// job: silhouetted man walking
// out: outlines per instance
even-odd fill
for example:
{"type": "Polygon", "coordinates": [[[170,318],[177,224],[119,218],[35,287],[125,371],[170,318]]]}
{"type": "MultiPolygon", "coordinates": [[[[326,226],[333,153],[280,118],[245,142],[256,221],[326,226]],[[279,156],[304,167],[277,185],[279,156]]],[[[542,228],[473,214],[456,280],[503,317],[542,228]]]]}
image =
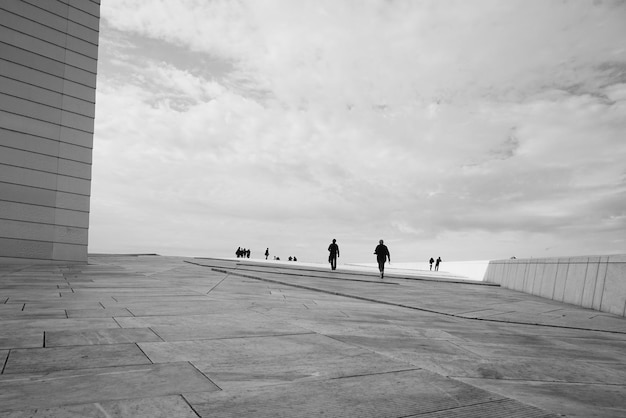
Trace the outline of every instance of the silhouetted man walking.
{"type": "Polygon", "coordinates": [[[390,264],[390,254],[388,248],[384,244],[382,239],[381,239],[378,246],[376,247],[374,252],[377,256],[377,261],[381,279],[384,277],[384,264],[388,259],[390,264]]]}
{"type": "Polygon", "coordinates": [[[330,244],[328,248],[329,254],[329,259],[328,259],[331,266],[331,270],[336,270],[336,267],[337,259],[339,256],[339,248],[337,244],[336,243],[336,239],[333,239],[331,244],[330,244]]]}
{"type": "Polygon", "coordinates": [[[438,257],[435,263],[435,271],[438,271],[439,270],[439,266],[442,261],[440,257],[438,257]]]}

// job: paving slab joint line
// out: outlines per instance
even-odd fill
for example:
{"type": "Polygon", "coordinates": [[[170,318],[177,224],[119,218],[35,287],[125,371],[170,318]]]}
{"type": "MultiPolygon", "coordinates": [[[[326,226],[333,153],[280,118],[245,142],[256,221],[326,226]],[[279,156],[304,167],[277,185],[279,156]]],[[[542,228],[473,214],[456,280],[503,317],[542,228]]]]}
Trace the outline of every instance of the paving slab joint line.
{"type": "Polygon", "coordinates": [[[4,371],[8,362],[8,360],[11,354],[11,350],[8,351],[10,352],[8,352],[3,365],[1,371],[0,369],[0,374],[4,374],[4,371]]]}
{"type": "Polygon", "coordinates": [[[224,390],[208,376],[194,365],[193,362],[189,361],[186,362],[192,367],[200,374],[203,376],[214,385],[220,390],[218,391],[222,391],[224,390]]]}
{"type": "Polygon", "coordinates": [[[561,329],[567,329],[602,332],[615,334],[626,335],[626,332],[620,331],[598,329],[548,324],[525,322],[514,321],[483,318],[475,318],[423,308],[369,298],[337,292],[330,291],[302,285],[283,282],[281,281],[258,277],[237,272],[214,267],[205,266],[214,271],[241,277],[249,278],[262,281],[319,292],[339,296],[360,300],[394,306],[420,311],[432,313],[461,319],[479,321],[524,325],[538,326],[561,329]]]}
{"type": "Polygon", "coordinates": [[[449,375],[450,378],[457,380],[457,379],[472,380],[496,380],[502,382],[526,382],[542,384],[551,384],[555,383],[561,385],[570,385],[574,386],[578,385],[585,386],[605,386],[626,387],[626,383],[621,384],[619,383],[593,382],[574,382],[562,380],[548,380],[526,379],[501,378],[499,379],[481,377],[467,376],[462,375],[458,376],[449,375]]]}
{"type": "Polygon", "coordinates": [[[368,376],[387,375],[399,373],[403,373],[423,370],[427,370],[419,367],[413,367],[415,368],[404,369],[402,370],[386,371],[375,373],[370,373],[355,375],[350,375],[334,377],[329,378],[328,380],[336,380],[354,378],[368,376]]]}
{"type": "MultiPolygon", "coordinates": [[[[261,339],[265,338],[286,337],[292,336],[315,335],[319,335],[318,333],[307,329],[307,332],[291,333],[284,333],[268,334],[256,335],[234,336],[213,337],[201,338],[192,341],[215,341],[226,340],[249,339],[261,339]]],[[[163,342],[168,342],[167,340],[163,342]]]]}
{"type": "Polygon", "coordinates": [[[137,348],[145,357],[149,362],[150,360],[150,364],[154,365],[155,364],[141,347],[138,342],[131,343],[137,347],[137,348]]]}
{"type": "Polygon", "coordinates": [[[152,328],[150,327],[147,328],[152,331],[161,341],[162,342],[167,342],[167,340],[166,340],[156,331],[152,328]]]}
{"type": "Polygon", "coordinates": [[[221,280],[206,293],[208,295],[210,293],[223,282],[227,278],[230,273],[227,272],[225,277],[221,280]]]}
{"type": "MultiPolygon", "coordinates": [[[[119,329],[124,329],[124,327],[118,322],[117,317],[111,317],[112,320],[117,324],[119,329]]],[[[115,329],[114,327],[113,329],[115,329]]]]}
{"type": "Polygon", "coordinates": [[[193,406],[187,399],[184,394],[180,394],[179,396],[181,397],[184,402],[185,402],[198,418],[201,418],[201,416],[198,412],[193,406]]]}

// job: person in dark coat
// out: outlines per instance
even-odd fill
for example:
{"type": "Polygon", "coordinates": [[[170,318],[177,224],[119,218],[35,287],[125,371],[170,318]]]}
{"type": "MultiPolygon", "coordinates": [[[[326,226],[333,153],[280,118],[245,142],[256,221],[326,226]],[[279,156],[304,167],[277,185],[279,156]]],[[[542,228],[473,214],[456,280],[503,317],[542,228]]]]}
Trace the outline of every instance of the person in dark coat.
{"type": "Polygon", "coordinates": [[[390,264],[390,255],[389,251],[387,247],[384,243],[382,239],[378,241],[379,243],[375,249],[374,254],[376,254],[381,280],[384,276],[384,266],[387,259],[390,264]]]}
{"type": "Polygon", "coordinates": [[[430,265],[430,270],[432,271],[433,264],[435,260],[431,257],[429,261],[430,265]]]}
{"type": "Polygon", "coordinates": [[[440,257],[438,257],[435,263],[435,271],[438,271],[439,270],[439,266],[442,261],[440,257]]]}
{"type": "Polygon", "coordinates": [[[333,239],[331,244],[329,245],[328,249],[329,253],[329,257],[328,259],[331,266],[331,270],[336,270],[337,260],[337,259],[340,255],[339,248],[337,244],[336,243],[336,239],[333,239]]]}
{"type": "Polygon", "coordinates": [[[266,248],[265,254],[265,258],[267,261],[269,254],[269,248],[266,248]]]}

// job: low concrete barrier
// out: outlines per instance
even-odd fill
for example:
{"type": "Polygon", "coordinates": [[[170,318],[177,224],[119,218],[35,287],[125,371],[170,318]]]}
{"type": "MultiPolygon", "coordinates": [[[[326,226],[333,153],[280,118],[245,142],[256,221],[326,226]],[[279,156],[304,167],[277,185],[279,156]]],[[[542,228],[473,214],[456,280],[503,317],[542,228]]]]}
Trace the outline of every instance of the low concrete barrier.
{"type": "Polygon", "coordinates": [[[587,256],[560,258],[496,260],[490,261],[484,276],[484,281],[499,284],[503,287],[555,300],[622,316],[626,316],[626,255],[610,255],[608,256],[587,256]]]}

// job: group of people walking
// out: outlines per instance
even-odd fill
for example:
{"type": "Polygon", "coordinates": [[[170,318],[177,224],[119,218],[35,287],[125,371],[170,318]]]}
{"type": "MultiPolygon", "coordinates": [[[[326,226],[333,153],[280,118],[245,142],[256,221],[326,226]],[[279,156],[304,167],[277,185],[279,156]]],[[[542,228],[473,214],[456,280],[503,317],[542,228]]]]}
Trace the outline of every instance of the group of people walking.
{"type": "MultiPolygon", "coordinates": [[[[388,259],[390,263],[390,253],[386,245],[384,245],[384,241],[381,239],[375,249],[373,254],[376,254],[381,279],[384,277],[384,266],[388,259]]],[[[328,260],[331,266],[331,270],[336,270],[337,263],[337,259],[340,255],[339,247],[334,238],[328,248],[329,256],[328,260]]]]}
{"type": "Polygon", "coordinates": [[[239,258],[250,258],[251,252],[251,250],[246,248],[238,247],[238,249],[236,251],[236,257],[239,258]]]}
{"type": "MultiPolygon", "coordinates": [[[[381,279],[384,278],[384,269],[386,261],[391,262],[389,248],[383,243],[385,242],[381,239],[373,252],[376,256],[378,267],[381,279]]],[[[337,264],[337,259],[340,255],[339,246],[334,238],[328,248],[329,254],[328,260],[331,266],[331,270],[336,270],[337,264]]],[[[438,257],[436,261],[431,257],[429,261],[430,263],[430,268],[432,271],[432,264],[435,263],[435,271],[439,271],[439,266],[441,262],[441,257],[438,257]]]]}
{"type": "Polygon", "coordinates": [[[435,271],[438,271],[440,263],[442,262],[441,257],[438,257],[437,260],[435,260],[431,257],[429,261],[430,266],[430,270],[432,271],[433,265],[434,262],[435,264],[435,271]]]}
{"type": "MultiPolygon", "coordinates": [[[[380,238],[378,245],[375,248],[374,253],[376,256],[378,267],[381,279],[384,278],[384,270],[386,262],[391,262],[390,253],[388,248],[380,238]]],[[[337,260],[340,255],[340,251],[336,239],[332,239],[332,241],[328,248],[329,253],[328,260],[332,270],[336,270],[337,266],[337,260]]],[[[250,258],[251,250],[239,247],[236,252],[237,258],[250,258]]],[[[431,257],[429,261],[431,271],[433,267],[433,263],[435,263],[435,271],[439,270],[440,263],[442,262],[441,257],[439,257],[435,260],[431,257]]],[[[270,254],[268,247],[264,253],[266,261],[270,254]]],[[[297,261],[298,258],[289,256],[289,261],[297,261]]],[[[281,260],[277,257],[274,257],[274,260],[281,260]]]]}

